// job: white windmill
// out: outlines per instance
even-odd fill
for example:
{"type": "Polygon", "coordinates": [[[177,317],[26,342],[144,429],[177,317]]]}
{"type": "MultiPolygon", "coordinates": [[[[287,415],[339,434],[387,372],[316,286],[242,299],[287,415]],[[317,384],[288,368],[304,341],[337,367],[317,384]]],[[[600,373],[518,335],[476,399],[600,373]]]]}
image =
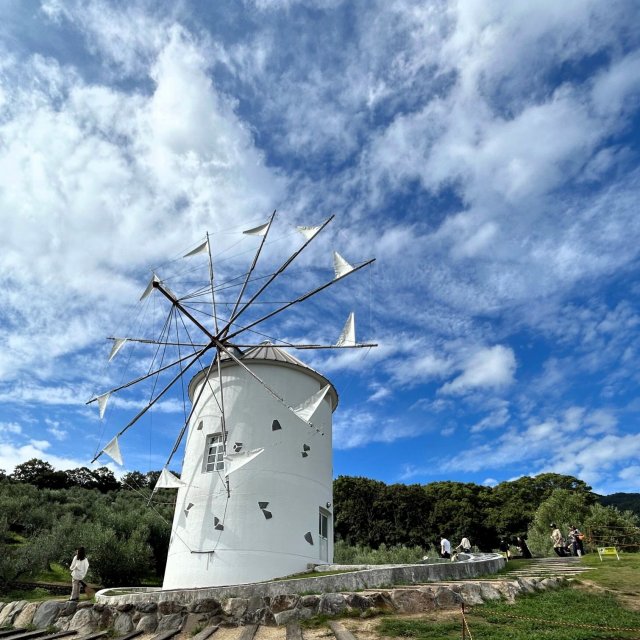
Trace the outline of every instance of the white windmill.
{"type": "MultiPolygon", "coordinates": [[[[104,453],[121,465],[120,437],[185,375],[195,372],[188,386],[191,407],[155,488],[178,488],[163,589],[189,588],[248,583],[275,578],[305,570],[308,564],[333,561],[332,484],[332,414],[338,403],[338,394],[329,380],[270,340],[249,344],[242,336],[255,332],[257,326],[374,262],[373,258],[354,267],[334,252],[334,278],[289,301],[275,303],[272,310],[256,316],[257,300],[334,217],[317,227],[298,227],[306,241],[244,299],[255,280],[255,269],[275,217],[275,211],[268,222],[243,234],[262,237],[248,272],[234,283],[239,290],[226,319],[221,320],[221,292],[229,287],[229,283],[215,283],[210,237],[183,257],[190,258],[204,253],[208,258],[209,285],[177,295],[155,272],[142,296],[142,301],[155,290],[169,303],[169,313],[160,339],[134,338],[113,338],[110,361],[129,341],[155,345],[157,349],[178,348],[178,357],[167,364],[159,361],[149,373],[89,400],[98,404],[101,418],[111,395],[149,378],[167,375],[171,378],[93,459],[104,453]],[[169,472],[169,465],[186,435],[181,478],[169,472]],[[190,333],[196,329],[204,339],[194,343],[190,333]],[[205,314],[201,309],[205,297],[211,313],[205,314]],[[212,357],[208,366],[202,360],[211,351],[212,357]]],[[[377,346],[356,342],[354,314],[350,314],[335,345],[282,343],[289,349],[339,349],[377,346]]]]}

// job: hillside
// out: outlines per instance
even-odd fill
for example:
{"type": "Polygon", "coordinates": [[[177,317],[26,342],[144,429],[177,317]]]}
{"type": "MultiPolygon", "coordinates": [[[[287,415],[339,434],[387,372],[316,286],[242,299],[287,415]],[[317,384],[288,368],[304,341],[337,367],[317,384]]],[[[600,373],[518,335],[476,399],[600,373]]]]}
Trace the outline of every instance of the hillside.
{"type": "Polygon", "coordinates": [[[612,506],[622,511],[629,510],[640,516],[640,493],[623,493],[622,492],[598,497],[600,503],[605,506],[612,506]]]}

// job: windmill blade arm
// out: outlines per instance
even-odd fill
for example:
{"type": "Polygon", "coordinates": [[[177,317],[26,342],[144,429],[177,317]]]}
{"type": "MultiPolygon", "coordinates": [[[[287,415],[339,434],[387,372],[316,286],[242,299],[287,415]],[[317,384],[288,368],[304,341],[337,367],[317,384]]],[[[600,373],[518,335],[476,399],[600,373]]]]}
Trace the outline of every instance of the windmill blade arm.
{"type": "Polygon", "coordinates": [[[153,287],[158,289],[169,301],[187,317],[213,341],[214,335],[188,311],[177,299],[172,293],[164,288],[160,282],[153,281],[153,287]]]}
{"type": "MultiPolygon", "coordinates": [[[[165,395],[165,394],[173,385],[198,359],[202,355],[212,346],[208,346],[196,353],[196,354],[183,370],[181,367],[181,371],[153,398],[121,431],[117,433],[115,437],[119,437],[124,433],[140,419],[157,401],[165,395]]],[[[92,463],[98,459],[102,453],[102,451],[92,459],[92,463]]]]}
{"type": "MultiPolygon", "coordinates": [[[[274,210],[269,220],[267,230],[263,237],[257,250],[250,268],[246,275],[245,279],[241,288],[229,319],[233,319],[239,306],[251,276],[255,268],[263,247],[269,234],[276,211],[274,210]]],[[[225,334],[231,325],[231,320],[225,329],[225,334]]]]}
{"type": "MultiPolygon", "coordinates": [[[[174,446],[169,456],[165,465],[167,468],[170,463],[174,454],[175,454],[179,447],[180,443],[196,409],[207,384],[203,384],[197,396],[193,402],[190,412],[174,444],[174,446]]],[[[215,361],[219,361],[219,354],[217,354],[215,360],[212,360],[208,368],[205,381],[209,379],[209,376],[215,361]]]]}
{"type": "MultiPolygon", "coordinates": [[[[269,278],[247,302],[233,315],[229,318],[228,325],[231,325],[258,297],[295,259],[320,233],[333,219],[335,216],[331,215],[320,227],[315,235],[310,238],[284,262],[276,272],[269,277],[269,278]]],[[[228,328],[223,329],[222,335],[226,335],[228,328]]]]}
{"type": "Polygon", "coordinates": [[[238,330],[226,336],[226,339],[229,340],[249,329],[278,314],[290,307],[303,301],[347,277],[368,266],[374,262],[375,257],[354,268],[349,272],[322,285],[312,290],[266,315],[238,330]]]}
{"type": "MultiPolygon", "coordinates": [[[[340,345],[304,344],[282,343],[282,346],[286,348],[302,350],[346,349],[363,348],[379,347],[378,343],[360,343],[352,345],[340,345]]],[[[233,346],[240,348],[256,348],[262,345],[258,344],[239,344],[234,342],[233,346]]]]}
{"type": "MultiPolygon", "coordinates": [[[[131,338],[127,337],[126,340],[129,342],[133,342],[145,344],[149,344],[165,346],[187,346],[202,347],[209,346],[206,344],[200,344],[177,342],[156,340],[152,339],[138,338],[131,338]]],[[[108,337],[107,340],[115,341],[118,339],[114,337],[108,337]]]]}
{"type": "MultiPolygon", "coordinates": [[[[144,375],[118,387],[114,388],[100,395],[100,396],[105,395],[105,393],[114,393],[123,389],[127,388],[166,370],[194,356],[190,354],[172,362],[144,375]]],[[[99,396],[96,396],[85,403],[87,405],[97,401],[99,396]]],[[[192,345],[195,346],[205,346],[209,349],[210,345],[192,345]]],[[[207,350],[203,349],[202,353],[207,350]]]]}

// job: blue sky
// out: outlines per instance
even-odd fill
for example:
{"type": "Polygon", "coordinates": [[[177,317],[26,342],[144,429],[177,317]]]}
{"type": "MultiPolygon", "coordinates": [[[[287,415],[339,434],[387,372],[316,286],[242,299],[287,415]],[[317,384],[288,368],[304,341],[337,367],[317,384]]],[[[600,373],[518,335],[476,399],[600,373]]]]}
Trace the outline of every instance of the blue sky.
{"type": "MultiPolygon", "coordinates": [[[[640,490],[639,309],[640,6],[636,2],[468,0],[459,2],[258,0],[207,2],[6,0],[0,10],[0,469],[39,456],[60,469],[87,465],[95,452],[135,413],[148,389],[125,394],[110,406],[103,422],[85,400],[149,365],[141,346],[107,366],[108,336],[156,330],[163,314],[159,300],[135,306],[152,267],[185,274],[176,258],[212,233],[220,280],[247,270],[257,241],[240,233],[279,210],[259,270],[268,274],[301,240],[293,228],[337,216],[271,293],[271,301],[288,300],[332,276],[332,249],[354,264],[375,256],[376,263],[264,328],[266,335],[293,341],[335,342],[349,311],[355,311],[359,340],[379,343],[374,350],[295,353],[334,381],[342,400],[334,418],[335,474],[365,475],[388,482],[466,481],[489,484],[546,471],[577,475],[602,493],[640,490]]],[[[160,469],[184,418],[181,397],[169,396],[121,442],[127,469],[160,469]]],[[[194,277],[207,269],[194,261],[194,277]]]]}

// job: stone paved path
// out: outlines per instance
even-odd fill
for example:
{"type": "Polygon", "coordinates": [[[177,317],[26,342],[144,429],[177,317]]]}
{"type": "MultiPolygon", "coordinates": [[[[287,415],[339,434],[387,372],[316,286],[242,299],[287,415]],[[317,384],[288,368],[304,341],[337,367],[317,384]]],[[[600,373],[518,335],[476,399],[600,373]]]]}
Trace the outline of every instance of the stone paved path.
{"type": "Polygon", "coordinates": [[[583,573],[590,568],[580,565],[580,558],[576,557],[553,557],[551,558],[536,558],[519,568],[519,560],[513,560],[508,563],[509,572],[500,576],[486,576],[486,579],[495,579],[500,577],[506,579],[511,579],[519,577],[564,577],[568,578],[583,573]]]}

